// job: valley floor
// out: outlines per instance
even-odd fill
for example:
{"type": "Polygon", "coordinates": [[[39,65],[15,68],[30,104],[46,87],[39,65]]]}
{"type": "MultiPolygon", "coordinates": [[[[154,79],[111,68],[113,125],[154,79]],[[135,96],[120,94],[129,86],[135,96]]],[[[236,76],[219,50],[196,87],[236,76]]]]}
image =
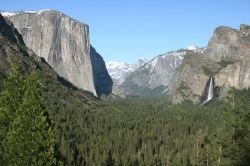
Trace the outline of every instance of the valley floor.
{"type": "MultiPolygon", "coordinates": [[[[84,119],[83,123],[79,129],[78,135],[81,143],[76,154],[82,165],[178,165],[237,165],[247,165],[249,158],[247,152],[250,152],[247,146],[243,146],[242,142],[249,146],[250,140],[244,140],[249,138],[249,126],[243,130],[240,129],[248,123],[243,117],[242,121],[232,124],[231,117],[236,117],[229,107],[226,106],[228,102],[223,103],[216,100],[203,107],[199,105],[194,105],[188,102],[178,105],[172,105],[168,103],[166,99],[108,99],[104,99],[101,104],[105,109],[101,112],[94,112],[86,114],[82,119],[84,119]],[[235,135],[241,133],[242,135],[235,135]]],[[[244,115],[249,115],[249,106],[245,104],[244,111],[248,110],[244,115]]],[[[237,92],[245,95],[245,98],[249,97],[249,91],[243,92],[237,92]]]]}

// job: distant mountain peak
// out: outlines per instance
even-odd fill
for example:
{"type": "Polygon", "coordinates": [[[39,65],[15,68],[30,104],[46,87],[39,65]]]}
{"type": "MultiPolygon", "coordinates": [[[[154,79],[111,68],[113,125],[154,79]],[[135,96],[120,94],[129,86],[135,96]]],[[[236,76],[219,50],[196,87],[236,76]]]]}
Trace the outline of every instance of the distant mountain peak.
{"type": "Polygon", "coordinates": [[[195,50],[200,48],[198,47],[197,46],[192,44],[193,45],[189,45],[189,46],[185,48],[188,50],[195,50]]]}
{"type": "Polygon", "coordinates": [[[106,63],[106,66],[108,71],[114,82],[118,85],[122,84],[130,73],[134,72],[137,69],[142,66],[149,61],[144,58],[140,58],[135,64],[128,64],[124,62],[114,61],[110,61],[106,63]]]}

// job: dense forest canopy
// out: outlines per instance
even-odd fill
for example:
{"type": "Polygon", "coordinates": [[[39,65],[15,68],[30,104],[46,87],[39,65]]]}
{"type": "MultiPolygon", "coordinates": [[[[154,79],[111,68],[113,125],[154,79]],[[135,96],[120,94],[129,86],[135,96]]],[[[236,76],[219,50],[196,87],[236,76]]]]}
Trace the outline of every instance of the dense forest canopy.
{"type": "Polygon", "coordinates": [[[250,161],[250,103],[248,102],[250,98],[250,90],[238,91],[232,87],[225,102],[215,99],[205,106],[195,105],[189,102],[173,105],[168,102],[166,98],[122,99],[103,98],[99,103],[100,110],[79,108],[63,109],[60,107],[54,107],[46,105],[46,101],[43,90],[40,86],[38,75],[36,71],[31,72],[28,76],[23,76],[15,65],[9,77],[5,82],[4,90],[1,92],[0,103],[0,116],[1,120],[0,127],[1,131],[0,160],[3,165],[28,165],[34,163],[38,165],[59,165],[64,163],[64,165],[129,165],[133,166],[140,165],[166,165],[170,166],[189,165],[249,165],[250,161]]]}

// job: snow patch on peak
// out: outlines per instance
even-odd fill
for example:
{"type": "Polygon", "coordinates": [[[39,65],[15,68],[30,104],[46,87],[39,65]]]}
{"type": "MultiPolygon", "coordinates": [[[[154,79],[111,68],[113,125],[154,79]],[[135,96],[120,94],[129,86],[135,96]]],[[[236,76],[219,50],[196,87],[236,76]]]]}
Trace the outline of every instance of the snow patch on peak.
{"type": "Polygon", "coordinates": [[[9,17],[17,14],[18,13],[12,12],[1,12],[1,15],[7,17],[9,17]]]}
{"type": "Polygon", "coordinates": [[[117,68],[120,67],[118,68],[125,66],[127,66],[127,64],[122,62],[114,61],[110,61],[106,64],[108,68],[113,68],[111,69],[116,68],[117,68]]]}
{"type": "Polygon", "coordinates": [[[198,47],[194,45],[191,45],[185,48],[188,50],[194,50],[198,49],[198,47]]]}
{"type": "Polygon", "coordinates": [[[153,68],[154,69],[158,61],[158,57],[154,59],[151,63],[151,64],[153,68]]]}
{"type": "Polygon", "coordinates": [[[186,50],[188,50],[198,53],[204,53],[206,51],[206,47],[198,47],[194,45],[191,45],[187,47],[186,50]]]}
{"type": "Polygon", "coordinates": [[[144,65],[147,61],[146,59],[141,59],[143,58],[139,59],[137,63],[135,64],[128,64],[123,62],[115,61],[110,61],[106,63],[106,66],[109,73],[114,82],[118,85],[122,84],[129,75],[129,74],[133,72],[140,67],[144,65]]]}
{"type": "Polygon", "coordinates": [[[2,15],[6,17],[9,17],[19,14],[27,13],[32,14],[37,14],[38,15],[46,11],[53,11],[50,9],[44,9],[42,10],[36,10],[24,11],[12,12],[8,12],[4,11],[6,12],[1,12],[2,15]]]}

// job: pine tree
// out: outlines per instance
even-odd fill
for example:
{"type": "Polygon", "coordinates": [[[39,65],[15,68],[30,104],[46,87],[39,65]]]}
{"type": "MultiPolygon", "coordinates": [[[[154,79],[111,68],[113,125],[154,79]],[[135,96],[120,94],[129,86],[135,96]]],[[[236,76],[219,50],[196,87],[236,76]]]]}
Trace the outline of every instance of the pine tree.
{"type": "Polygon", "coordinates": [[[241,139],[245,133],[241,131],[244,123],[246,104],[243,98],[242,98],[236,94],[236,90],[235,88],[231,88],[228,93],[228,95],[224,108],[224,120],[226,123],[224,134],[225,136],[224,135],[225,140],[223,142],[224,146],[223,153],[227,162],[230,162],[235,165],[235,164],[240,163],[241,157],[243,153],[244,153],[242,148],[241,147],[241,139]]]}
{"type": "Polygon", "coordinates": [[[23,98],[22,103],[16,113],[16,116],[14,120],[11,128],[3,142],[4,147],[5,151],[4,158],[8,163],[8,165],[55,165],[56,162],[54,149],[55,145],[55,135],[54,130],[50,127],[46,114],[47,112],[43,103],[44,98],[43,97],[39,85],[37,73],[34,70],[25,81],[26,90],[23,98]]]}
{"type": "Polygon", "coordinates": [[[8,131],[12,124],[16,111],[19,107],[22,101],[23,96],[24,92],[24,87],[23,76],[21,73],[21,68],[19,64],[15,63],[14,65],[13,63],[12,69],[9,76],[5,81],[4,84],[4,88],[0,96],[0,161],[2,164],[2,158],[4,153],[4,149],[3,148],[2,143],[8,131]]]}

